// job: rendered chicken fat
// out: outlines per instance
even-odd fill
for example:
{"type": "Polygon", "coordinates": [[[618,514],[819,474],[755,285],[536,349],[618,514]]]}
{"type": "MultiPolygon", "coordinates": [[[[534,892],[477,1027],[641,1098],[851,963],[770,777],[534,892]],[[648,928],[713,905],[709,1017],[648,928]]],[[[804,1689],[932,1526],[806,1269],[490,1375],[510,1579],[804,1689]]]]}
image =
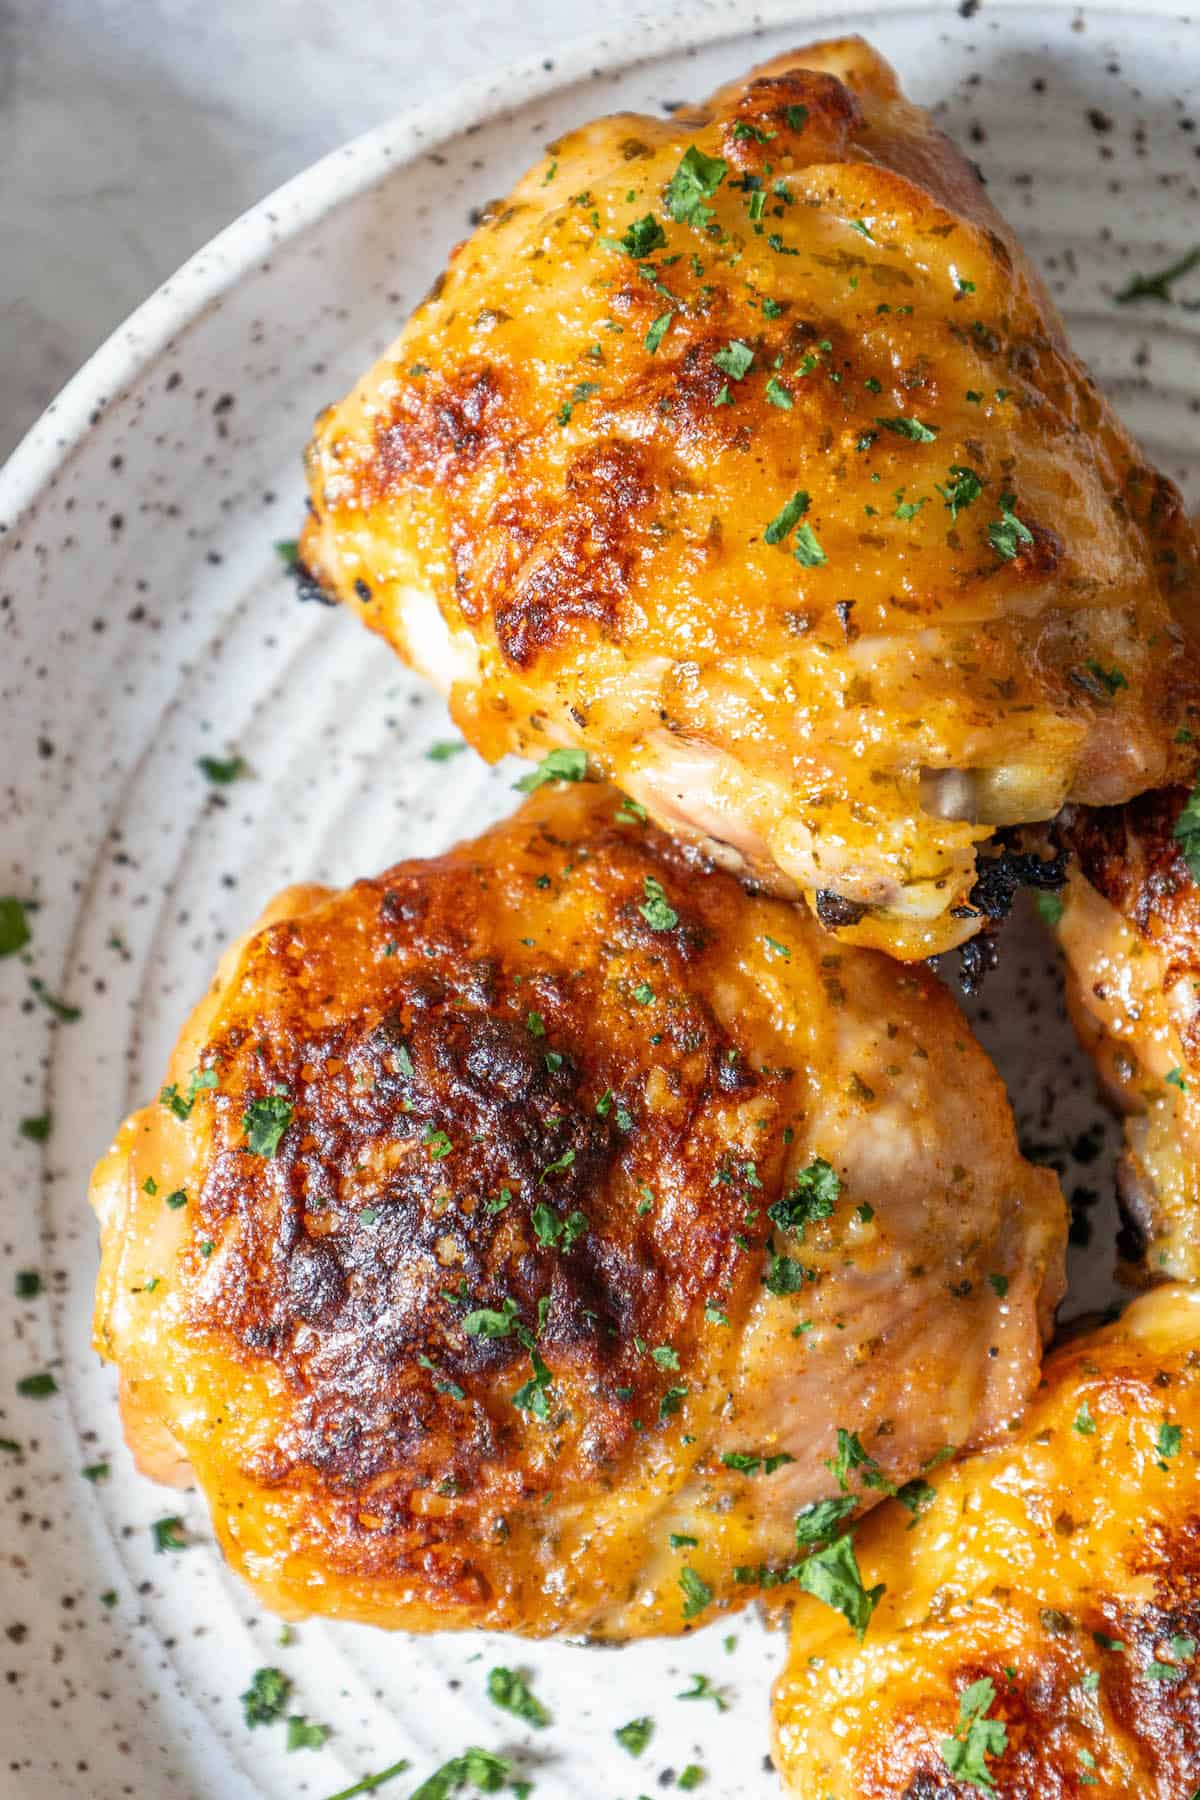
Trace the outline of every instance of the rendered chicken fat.
{"type": "Polygon", "coordinates": [[[1108,805],[1191,772],[1196,750],[1179,728],[1200,706],[1200,595],[1195,538],[1172,484],[1148,466],[1070,351],[1051,303],[970,168],[863,42],[852,39],[797,49],[669,120],[621,114],[570,133],[478,225],[384,359],[319,421],[307,461],[312,509],[300,550],[310,573],[448,694],[461,729],[486,757],[578,746],[661,821],[780,894],[823,899],[842,936],[916,960],[973,934],[975,851],[1000,826],[1051,818],[1067,800],[1108,805]]]}
{"type": "Polygon", "coordinates": [[[126,1434],[147,1473],[202,1486],[226,1555],[268,1605],[413,1629],[475,1626],[620,1638],[678,1631],[754,1596],[762,1576],[796,1557],[795,1515],[836,1489],[839,1432],[855,1435],[880,1479],[844,1478],[865,1507],[944,1448],[988,1441],[1025,1404],[1062,1282],[1065,1212],[1054,1176],[1021,1160],[1002,1087],[950,996],[929,974],[832,941],[802,909],[747,895],[731,875],[707,871],[606,785],[552,783],[477,841],[338,892],[292,889],[228,956],[177,1046],[162,1098],[127,1121],[92,1185],[103,1238],[95,1342],[119,1367],[126,1434]]]}

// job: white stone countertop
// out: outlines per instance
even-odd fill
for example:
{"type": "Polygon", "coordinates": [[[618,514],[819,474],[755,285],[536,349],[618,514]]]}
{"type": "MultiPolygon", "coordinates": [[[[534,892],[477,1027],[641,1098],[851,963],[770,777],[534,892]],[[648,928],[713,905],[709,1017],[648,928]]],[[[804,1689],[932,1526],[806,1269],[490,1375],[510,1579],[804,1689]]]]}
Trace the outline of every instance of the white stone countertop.
{"type": "Polygon", "coordinates": [[[633,52],[639,18],[669,10],[667,0],[606,0],[599,10],[568,0],[175,0],[0,0],[0,461],[6,456],[53,395],[116,325],[193,251],[260,197],[327,151],[406,106],[523,56],[554,56],[565,43],[628,25],[633,52]]]}

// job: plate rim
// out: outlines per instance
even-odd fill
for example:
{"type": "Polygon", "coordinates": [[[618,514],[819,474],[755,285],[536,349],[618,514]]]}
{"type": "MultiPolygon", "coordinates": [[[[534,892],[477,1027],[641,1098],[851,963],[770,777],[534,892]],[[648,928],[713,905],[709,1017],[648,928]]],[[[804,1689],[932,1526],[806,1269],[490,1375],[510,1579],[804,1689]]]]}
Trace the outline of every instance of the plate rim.
{"type": "MultiPolygon", "coordinates": [[[[253,271],[254,266],[304,234],[326,216],[456,136],[514,114],[540,98],[596,76],[614,75],[666,56],[736,38],[751,39],[793,24],[806,32],[837,21],[943,10],[942,0],[759,0],[748,18],[736,0],[691,0],[679,12],[664,16],[638,13],[624,28],[633,42],[618,45],[612,28],[571,40],[552,56],[528,54],[488,72],[464,79],[429,100],[402,108],[381,122],[330,150],[252,204],[189,256],[107,335],[31,424],[0,468],[0,555],[107,414],[166,350],[253,271]]],[[[1152,16],[1187,23],[1191,14],[1180,0],[988,0],[991,13],[1152,16]]],[[[963,17],[960,0],[943,0],[946,21],[963,17]]]]}

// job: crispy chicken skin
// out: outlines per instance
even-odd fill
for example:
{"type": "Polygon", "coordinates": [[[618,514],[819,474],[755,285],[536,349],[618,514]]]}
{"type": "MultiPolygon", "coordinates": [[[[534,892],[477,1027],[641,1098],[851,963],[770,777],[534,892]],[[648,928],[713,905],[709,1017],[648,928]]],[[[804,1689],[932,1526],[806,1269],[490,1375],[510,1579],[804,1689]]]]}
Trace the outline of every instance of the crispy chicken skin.
{"type": "Polygon", "coordinates": [[[119,1366],[125,1431],[145,1472],[202,1486],[227,1556],[269,1606],[413,1629],[475,1626],[620,1637],[677,1632],[753,1595],[756,1584],[733,1574],[789,1557],[796,1511],[829,1490],[838,1427],[855,1432],[891,1482],[905,1482],[944,1445],[988,1441],[1024,1406],[1062,1283],[1064,1215],[1055,1177],[1021,1160],[1003,1088],[948,993],[925,972],[831,941],[803,909],[757,897],[662,834],[608,785],[550,783],[481,839],[336,892],[304,887],[280,896],[263,927],[230,950],[174,1052],[164,1099],[131,1116],[93,1179],[103,1241],[96,1346],[119,1366]]]}
{"type": "Polygon", "coordinates": [[[1016,1434],[989,1450],[929,1475],[930,1501],[916,1520],[894,1503],[880,1508],[856,1533],[862,1579],[886,1587],[861,1647],[837,1613],[802,1595],[794,1611],[790,1658],[774,1694],[775,1755],[788,1794],[806,1800],[967,1800],[985,1790],[1004,1800],[1188,1800],[1200,1785],[1200,1576],[1200,1292],[1173,1284],[1136,1300],[1117,1324],[1076,1339],[1048,1358],[1043,1386],[1016,1434]],[[970,1758],[970,1718],[1002,1722],[1000,1738],[977,1729],[970,1758]],[[948,1750],[942,1745],[956,1734],[966,1753],[948,1750]]]}
{"type": "Polygon", "coordinates": [[[1197,543],[1173,485],[1147,465],[1069,349],[1053,307],[970,166],[898,88],[890,68],[860,39],[794,50],[669,120],[619,114],[560,140],[463,244],[389,352],[317,425],[307,461],[312,510],[302,536],[302,566],[446,693],[459,726],[485,757],[578,746],[658,819],[784,895],[804,894],[841,936],[915,960],[967,938],[981,921],[969,904],[976,847],[999,826],[1052,817],[1066,800],[1106,805],[1190,773],[1196,753],[1175,731],[1200,696],[1197,543]]]}
{"type": "Polygon", "coordinates": [[[1135,1281],[1174,1278],[1200,1282],[1200,883],[1191,872],[1176,832],[1189,792],[1179,787],[1141,797],[1122,809],[1070,809],[1054,828],[1057,840],[1073,852],[1074,864],[1056,929],[1066,959],[1068,1002],[1078,1035],[1095,1060],[1104,1090],[1126,1117],[1124,1150],[1118,1168],[1118,1190],[1126,1225],[1122,1243],[1124,1275],[1135,1281]]]}

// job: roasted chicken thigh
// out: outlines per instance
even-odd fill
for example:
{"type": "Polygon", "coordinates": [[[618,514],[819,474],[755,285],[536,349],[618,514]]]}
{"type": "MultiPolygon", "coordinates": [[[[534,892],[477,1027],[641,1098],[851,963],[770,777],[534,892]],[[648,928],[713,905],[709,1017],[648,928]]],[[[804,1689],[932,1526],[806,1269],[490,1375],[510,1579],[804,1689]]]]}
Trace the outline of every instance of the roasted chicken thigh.
{"type": "Polygon", "coordinates": [[[929,1475],[915,1514],[890,1503],[871,1516],[856,1534],[862,1582],[884,1589],[862,1643],[832,1611],[801,1594],[794,1611],[790,1660],[774,1694],[775,1755],[788,1794],[804,1800],[979,1800],[1193,1800],[1200,1777],[1200,1291],[1166,1285],[1135,1302],[1118,1323],[1070,1342],[1047,1359],[1044,1383],[1017,1432],[990,1449],[929,1475]]]}
{"type": "Polygon", "coordinates": [[[840,1491],[847,1511],[909,1481],[946,1448],[991,1440],[1026,1403],[1062,1280],[1064,1215],[1055,1177],[1021,1160],[1004,1091],[950,996],[928,973],[831,940],[801,908],[747,894],[730,874],[708,870],[606,784],[550,782],[481,839],[340,891],[294,888],[229,953],[179,1041],[159,1099],[130,1118],[93,1180],[103,1239],[95,1343],[119,1367],[125,1430],[144,1471],[204,1489],[225,1554],[269,1606],[413,1629],[475,1626],[617,1638],[681,1631],[777,1581],[815,1504],[840,1491]]]}
{"type": "Polygon", "coordinates": [[[1067,801],[1107,805],[1191,773],[1196,750],[1177,730],[1200,702],[1197,545],[1174,486],[1147,464],[1069,349],[1053,306],[974,172],[861,39],[796,49],[673,118],[603,118],[554,143],[506,201],[492,206],[383,359],[318,422],[308,457],[311,509],[300,566],[443,690],[464,733],[486,757],[580,747],[659,821],[780,894],[805,897],[841,936],[915,960],[966,939],[983,917],[972,900],[976,850],[998,827],[1050,818],[1067,801]]]}
{"type": "Polygon", "coordinates": [[[1118,1190],[1126,1225],[1122,1244],[1124,1272],[1135,1280],[1200,1279],[1200,798],[1179,787],[1142,797],[1122,809],[1071,809],[1055,827],[1056,839],[1073,853],[1073,868],[1061,902],[1049,903],[1067,965],[1067,998],[1079,1037],[1096,1061],[1104,1090],[1126,1117],[1125,1146],[1118,1168],[1118,1190]]]}

